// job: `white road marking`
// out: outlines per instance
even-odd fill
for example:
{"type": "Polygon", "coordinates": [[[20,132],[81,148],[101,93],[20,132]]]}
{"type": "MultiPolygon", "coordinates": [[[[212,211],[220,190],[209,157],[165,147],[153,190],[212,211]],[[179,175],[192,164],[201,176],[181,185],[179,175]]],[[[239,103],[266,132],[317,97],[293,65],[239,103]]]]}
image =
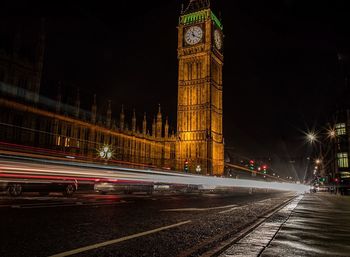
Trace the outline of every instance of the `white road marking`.
{"type": "Polygon", "coordinates": [[[249,206],[249,205],[254,204],[259,205],[267,203],[265,202],[269,202],[272,200],[270,199],[264,199],[266,200],[262,200],[257,202],[253,202],[243,205],[234,207],[230,209],[223,211],[219,212],[219,214],[223,214],[228,213],[237,209],[238,209],[249,206]]]}
{"type": "Polygon", "coordinates": [[[224,211],[219,212],[219,214],[229,213],[230,212],[240,208],[244,206],[239,206],[241,207],[234,207],[224,211]]]}
{"type": "Polygon", "coordinates": [[[62,257],[69,256],[80,253],[99,248],[107,246],[136,238],[140,237],[145,236],[173,228],[187,224],[192,222],[193,221],[190,220],[186,221],[171,225],[144,232],[143,232],[128,236],[117,239],[111,240],[80,248],[60,253],[50,256],[51,257],[62,257]]]}
{"type": "Polygon", "coordinates": [[[160,211],[167,212],[178,212],[197,211],[205,211],[214,210],[230,208],[238,206],[236,205],[225,205],[227,206],[222,206],[206,208],[188,208],[172,209],[164,209],[160,211]]]}

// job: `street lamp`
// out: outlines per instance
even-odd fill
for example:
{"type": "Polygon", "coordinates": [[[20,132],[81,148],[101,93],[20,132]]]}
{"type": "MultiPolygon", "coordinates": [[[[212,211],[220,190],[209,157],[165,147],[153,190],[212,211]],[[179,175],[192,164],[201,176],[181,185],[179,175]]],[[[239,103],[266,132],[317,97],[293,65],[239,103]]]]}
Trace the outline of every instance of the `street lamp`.
{"type": "Polygon", "coordinates": [[[196,171],[199,175],[201,172],[201,167],[202,166],[198,165],[196,167],[196,171]]]}
{"type": "Polygon", "coordinates": [[[333,139],[337,138],[336,137],[336,133],[335,129],[331,128],[332,129],[328,129],[327,134],[328,134],[328,138],[333,139]]]}
{"type": "Polygon", "coordinates": [[[106,145],[102,146],[98,151],[98,154],[101,159],[109,160],[110,159],[113,157],[113,151],[110,146],[106,145]]]}
{"type": "MultiPolygon", "coordinates": [[[[306,133],[305,132],[306,140],[307,142],[314,147],[315,147],[316,153],[316,159],[313,160],[315,165],[313,172],[314,177],[321,176],[325,176],[328,169],[329,169],[328,164],[323,160],[327,160],[329,153],[329,143],[334,143],[336,138],[337,138],[337,132],[335,128],[330,126],[327,127],[329,128],[325,128],[320,132],[310,131],[306,133]]],[[[310,160],[309,157],[308,160],[310,160]]]]}
{"type": "Polygon", "coordinates": [[[312,144],[316,142],[317,140],[317,134],[314,132],[310,132],[306,134],[306,138],[308,142],[312,144]]]}

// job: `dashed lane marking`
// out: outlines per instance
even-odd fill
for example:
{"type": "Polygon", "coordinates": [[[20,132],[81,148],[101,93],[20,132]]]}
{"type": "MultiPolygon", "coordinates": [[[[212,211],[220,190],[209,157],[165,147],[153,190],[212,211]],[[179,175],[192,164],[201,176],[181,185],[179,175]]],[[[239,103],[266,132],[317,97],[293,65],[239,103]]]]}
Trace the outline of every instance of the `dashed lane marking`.
{"type": "Polygon", "coordinates": [[[222,211],[218,213],[221,214],[228,213],[237,209],[240,208],[244,207],[245,206],[242,206],[238,207],[234,207],[227,210],[222,211]]]}
{"type": "Polygon", "coordinates": [[[187,208],[171,209],[164,209],[160,211],[167,212],[182,212],[201,211],[205,211],[214,210],[230,208],[237,207],[237,205],[233,204],[235,205],[230,205],[214,207],[206,208],[187,208]]]}
{"type": "Polygon", "coordinates": [[[104,247],[115,244],[125,241],[140,237],[146,236],[152,234],[162,231],[181,226],[192,222],[191,220],[187,220],[187,221],[182,222],[167,226],[147,231],[124,237],[95,244],[89,246],[83,247],[68,251],[60,253],[50,256],[51,257],[64,257],[73,255],[92,250],[99,248],[104,247]]]}

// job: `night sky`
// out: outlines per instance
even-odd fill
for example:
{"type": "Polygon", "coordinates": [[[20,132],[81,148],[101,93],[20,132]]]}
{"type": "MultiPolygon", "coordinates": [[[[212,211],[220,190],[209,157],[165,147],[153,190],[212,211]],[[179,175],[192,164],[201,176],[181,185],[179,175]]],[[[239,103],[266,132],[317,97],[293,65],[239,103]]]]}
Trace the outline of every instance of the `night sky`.
{"type": "MultiPolygon", "coordinates": [[[[324,123],[342,91],[343,74],[338,58],[339,54],[346,55],[350,44],[349,28],[350,20],[349,9],[345,1],[310,1],[282,0],[278,1],[220,0],[212,1],[214,12],[221,17],[224,25],[225,43],[224,87],[224,133],[226,146],[235,148],[238,153],[248,156],[270,157],[286,160],[304,156],[308,149],[304,146],[302,131],[324,123]]],[[[107,107],[107,100],[112,100],[114,116],[118,118],[121,104],[124,104],[131,120],[132,109],[136,108],[140,122],[144,111],[148,112],[150,122],[157,110],[158,103],[162,105],[163,115],[168,116],[172,127],[176,130],[177,74],[177,26],[182,0],[156,0],[154,1],[71,1],[67,3],[60,1],[46,3],[46,5],[32,4],[32,1],[22,2],[14,2],[7,10],[18,15],[25,14],[36,18],[42,16],[47,17],[47,44],[42,89],[43,94],[54,97],[57,91],[57,82],[61,81],[66,101],[73,103],[78,87],[82,96],[83,107],[89,109],[93,94],[97,94],[99,105],[99,111],[104,112],[107,107]]]]}

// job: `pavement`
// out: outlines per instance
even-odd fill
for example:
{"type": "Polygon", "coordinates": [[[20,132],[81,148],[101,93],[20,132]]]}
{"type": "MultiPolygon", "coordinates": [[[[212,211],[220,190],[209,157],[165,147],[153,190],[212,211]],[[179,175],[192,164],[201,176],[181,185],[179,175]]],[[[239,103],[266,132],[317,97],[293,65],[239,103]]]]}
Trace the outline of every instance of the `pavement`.
{"type": "Polygon", "coordinates": [[[299,197],[269,218],[255,229],[226,249],[219,257],[236,257],[240,256],[244,257],[257,256],[267,257],[272,256],[315,256],[319,257],[338,256],[350,256],[350,197],[333,195],[326,193],[318,193],[314,194],[308,194],[299,197]]]}

